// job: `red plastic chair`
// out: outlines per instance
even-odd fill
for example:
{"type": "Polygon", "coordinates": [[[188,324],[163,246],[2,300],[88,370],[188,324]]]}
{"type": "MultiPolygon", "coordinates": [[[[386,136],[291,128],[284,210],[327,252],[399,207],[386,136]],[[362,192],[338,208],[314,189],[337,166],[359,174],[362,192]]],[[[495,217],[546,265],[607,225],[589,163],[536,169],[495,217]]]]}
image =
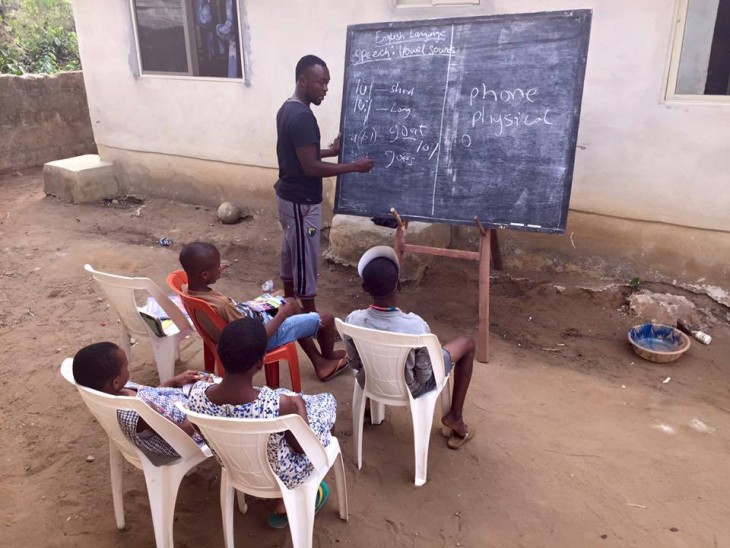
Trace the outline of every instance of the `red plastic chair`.
{"type": "MultiPolygon", "coordinates": [[[[206,302],[182,292],[182,285],[187,283],[187,276],[183,270],[176,270],[167,277],[167,282],[171,289],[179,295],[196,329],[204,341],[205,363],[206,370],[213,371],[212,363],[216,365],[218,375],[222,376],[224,372],[216,349],[218,336],[228,323],[206,302]],[[216,333],[215,338],[210,333],[216,333]]],[[[298,355],[294,342],[276,348],[266,354],[264,360],[266,383],[268,387],[279,388],[279,361],[284,360],[288,362],[293,392],[301,393],[301,384],[298,355]]]]}

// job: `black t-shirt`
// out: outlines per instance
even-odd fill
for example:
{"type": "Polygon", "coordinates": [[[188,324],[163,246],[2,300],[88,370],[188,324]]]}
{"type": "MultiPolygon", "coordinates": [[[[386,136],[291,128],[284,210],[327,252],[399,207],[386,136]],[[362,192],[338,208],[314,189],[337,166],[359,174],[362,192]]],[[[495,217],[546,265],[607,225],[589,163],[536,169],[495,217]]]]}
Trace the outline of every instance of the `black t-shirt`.
{"type": "Polygon", "coordinates": [[[279,168],[279,178],[275,185],[276,192],[279,197],[290,202],[305,204],[317,204],[322,202],[322,177],[307,177],[304,173],[296,153],[296,149],[308,145],[316,145],[317,159],[321,159],[320,148],[320,131],[316,120],[310,108],[296,100],[287,100],[277,112],[277,152],[279,168]]]}

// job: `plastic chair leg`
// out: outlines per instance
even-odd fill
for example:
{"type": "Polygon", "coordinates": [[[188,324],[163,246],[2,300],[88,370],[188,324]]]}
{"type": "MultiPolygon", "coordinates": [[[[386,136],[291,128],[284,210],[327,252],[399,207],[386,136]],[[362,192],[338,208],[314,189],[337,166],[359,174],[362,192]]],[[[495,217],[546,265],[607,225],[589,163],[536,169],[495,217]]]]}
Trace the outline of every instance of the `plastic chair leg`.
{"type": "Polygon", "coordinates": [[[239,511],[242,515],[246,513],[248,509],[247,505],[245,501],[245,496],[244,492],[236,490],[236,494],[237,506],[239,511]]]}
{"type": "Polygon", "coordinates": [[[385,417],[385,404],[374,400],[370,398],[370,404],[371,424],[377,425],[382,423],[385,417]]]}
{"type": "Polygon", "coordinates": [[[289,370],[292,386],[292,391],[299,393],[301,392],[301,381],[299,363],[296,347],[293,345],[289,348],[288,355],[289,370]]]}
{"type": "Polygon", "coordinates": [[[143,461],[143,467],[150,505],[156,544],[156,548],[174,548],[173,535],[174,514],[175,504],[180,483],[188,468],[181,466],[168,466],[156,467],[150,463],[143,461]]]}
{"type": "Polygon", "coordinates": [[[224,540],[224,544],[225,548],[234,548],[233,509],[234,493],[234,489],[230,482],[227,471],[223,468],[221,477],[220,500],[224,540]]]}
{"type": "Polygon", "coordinates": [[[280,386],[279,375],[279,361],[267,363],[265,365],[265,371],[266,385],[272,388],[277,388],[280,386]]]}
{"type": "Polygon", "coordinates": [[[109,439],[110,461],[110,469],[113,504],[117,529],[122,530],[125,526],[125,521],[123,503],[123,480],[122,476],[123,456],[120,449],[109,439]]]}
{"type": "Polygon", "coordinates": [[[349,521],[349,511],[347,495],[346,481],[344,464],[341,451],[337,456],[333,466],[335,474],[336,483],[339,508],[339,515],[342,520],[349,521]]]}
{"type": "Polygon", "coordinates": [[[353,428],[353,436],[355,444],[355,449],[358,469],[362,469],[362,446],[363,430],[365,403],[366,399],[364,393],[356,379],[354,384],[352,410],[353,428]]]}
{"type": "Polygon", "coordinates": [[[425,485],[427,477],[428,452],[435,405],[438,394],[434,393],[430,393],[410,402],[413,425],[415,465],[415,485],[420,486],[425,485]]]}
{"type": "Polygon", "coordinates": [[[159,376],[160,382],[163,383],[174,376],[175,357],[178,350],[178,341],[175,336],[163,337],[155,337],[151,339],[159,376]]]}
{"type": "Polygon", "coordinates": [[[203,343],[204,367],[207,372],[212,373],[215,371],[215,356],[205,343],[203,343]]]}
{"type": "Polygon", "coordinates": [[[313,531],[316,495],[320,481],[314,478],[310,477],[308,481],[293,490],[282,489],[282,496],[287,513],[293,548],[311,548],[313,540],[313,531]]]}

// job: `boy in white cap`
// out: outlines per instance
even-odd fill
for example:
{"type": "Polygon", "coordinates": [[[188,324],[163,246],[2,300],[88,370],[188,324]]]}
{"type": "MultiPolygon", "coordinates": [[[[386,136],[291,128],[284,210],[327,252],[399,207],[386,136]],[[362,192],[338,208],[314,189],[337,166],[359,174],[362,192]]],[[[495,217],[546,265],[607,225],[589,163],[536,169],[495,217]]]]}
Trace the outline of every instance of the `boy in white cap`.
{"type": "MultiPolygon", "coordinates": [[[[372,304],[366,309],[353,311],[347,318],[346,323],[378,330],[412,334],[422,334],[431,333],[428,324],[418,315],[401,311],[397,306],[397,294],[400,289],[398,257],[394,250],[387,246],[376,246],[365,252],[358,263],[358,272],[363,282],[362,287],[372,298],[372,304]]],[[[454,369],[454,385],[451,408],[442,418],[442,423],[452,431],[447,445],[453,449],[458,449],[475,436],[475,428],[465,424],[462,415],[466,395],[472,374],[475,349],[473,338],[459,337],[443,346],[443,351],[446,374],[454,369]]],[[[412,351],[406,362],[405,376],[406,382],[414,398],[435,388],[435,380],[427,350],[423,348],[412,351]]],[[[344,341],[351,367],[355,370],[357,382],[364,387],[364,371],[353,340],[346,336],[344,341]]]]}

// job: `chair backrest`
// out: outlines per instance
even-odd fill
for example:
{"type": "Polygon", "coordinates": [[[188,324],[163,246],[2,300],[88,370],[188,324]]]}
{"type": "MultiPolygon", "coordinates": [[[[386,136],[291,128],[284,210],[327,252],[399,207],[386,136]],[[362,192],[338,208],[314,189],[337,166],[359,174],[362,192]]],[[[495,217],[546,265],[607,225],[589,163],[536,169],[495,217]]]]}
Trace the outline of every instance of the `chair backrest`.
{"type": "Polygon", "coordinates": [[[189,328],[189,324],[183,313],[151,279],[142,277],[129,277],[111,274],[95,270],[91,265],[87,264],[84,267],[99,284],[119,316],[120,320],[130,333],[139,336],[148,336],[150,332],[147,325],[140,315],[135,298],[135,291],[144,291],[153,297],[181,332],[189,328]]]}
{"type": "Polygon", "coordinates": [[[200,335],[206,345],[212,352],[215,357],[218,364],[221,364],[217,354],[217,342],[223,329],[227,326],[227,322],[217,314],[213,308],[206,302],[195,297],[191,296],[182,290],[182,286],[188,282],[186,273],[182,270],[176,270],[167,277],[167,283],[180,297],[184,306],[187,311],[196,330],[200,335]]]}
{"type": "Polygon", "coordinates": [[[405,380],[405,366],[407,357],[411,350],[425,347],[428,351],[437,386],[442,386],[445,380],[445,371],[440,343],[436,335],[432,334],[414,335],[382,331],[353,325],[336,318],[336,326],[343,340],[347,337],[352,339],[365,370],[365,394],[385,403],[402,404],[412,397],[405,380]]]}
{"type": "Polygon", "coordinates": [[[216,454],[227,471],[233,486],[246,493],[262,496],[275,494],[286,488],[281,481],[273,472],[267,457],[267,442],[271,434],[280,432],[291,431],[308,457],[315,470],[325,472],[328,468],[326,451],[315,434],[299,415],[289,415],[268,419],[248,419],[221,417],[215,417],[194,412],[179,403],[175,403],[179,409],[186,413],[190,422],[197,426],[206,441],[216,454]]]}
{"type": "Polygon", "coordinates": [[[62,376],[71,384],[75,386],[90,411],[105,431],[111,441],[119,448],[126,459],[138,468],[142,468],[142,459],[147,459],[143,452],[138,448],[124,435],[117,418],[117,410],[129,410],[137,412],[144,421],[167,442],[183,458],[199,455],[203,450],[195,443],[191,437],[176,425],[152,409],[136,397],[118,396],[112,395],[79,385],[75,381],[73,374],[73,358],[66,358],[63,362],[61,368],[62,376]]]}

